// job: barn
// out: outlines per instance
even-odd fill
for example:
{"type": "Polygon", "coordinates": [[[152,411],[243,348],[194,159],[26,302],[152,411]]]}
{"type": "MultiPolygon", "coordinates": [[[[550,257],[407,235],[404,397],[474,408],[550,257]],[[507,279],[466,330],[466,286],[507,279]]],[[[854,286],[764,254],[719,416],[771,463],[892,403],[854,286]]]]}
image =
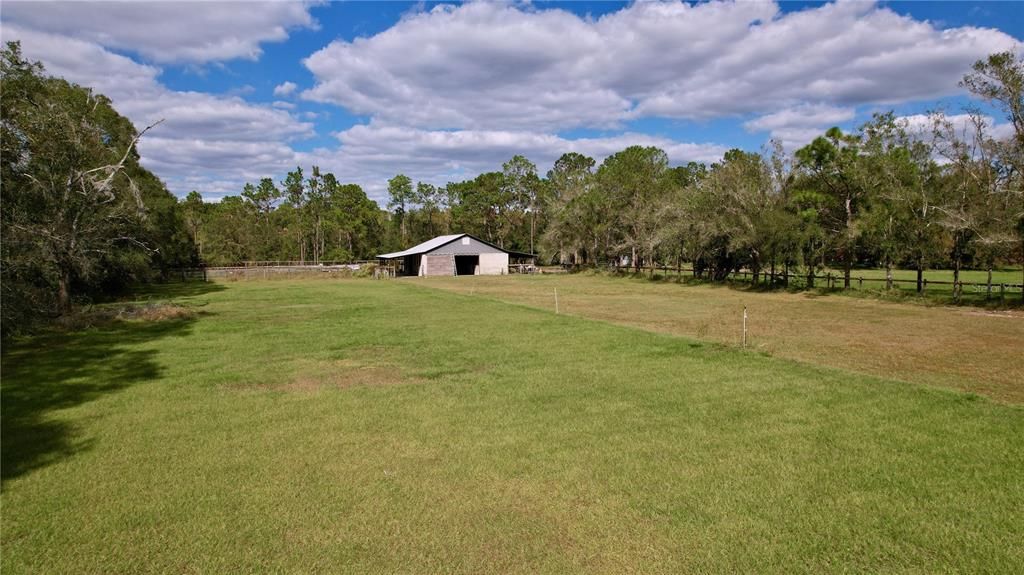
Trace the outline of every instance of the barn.
{"type": "Polygon", "coordinates": [[[534,255],[505,250],[469,234],[464,233],[439,236],[403,251],[377,255],[382,265],[393,271],[395,275],[442,276],[465,275],[501,275],[509,273],[510,257],[517,260],[532,259],[534,255]]]}

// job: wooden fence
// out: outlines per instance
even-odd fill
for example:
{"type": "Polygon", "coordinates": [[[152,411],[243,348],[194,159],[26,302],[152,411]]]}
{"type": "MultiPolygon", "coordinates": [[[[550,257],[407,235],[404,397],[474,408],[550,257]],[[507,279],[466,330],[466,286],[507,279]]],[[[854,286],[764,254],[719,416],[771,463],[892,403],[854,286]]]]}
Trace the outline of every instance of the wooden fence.
{"type": "Polygon", "coordinates": [[[225,266],[217,266],[217,268],[230,269],[260,267],[300,267],[304,268],[321,267],[332,267],[358,265],[362,265],[377,262],[377,260],[326,260],[322,261],[298,260],[262,260],[258,261],[243,261],[225,266]]]}
{"type": "MultiPolygon", "coordinates": [[[[927,294],[931,286],[933,294],[937,291],[950,294],[957,300],[965,293],[979,297],[983,294],[986,301],[998,299],[1002,303],[1019,299],[1024,303],[1024,284],[997,282],[991,283],[931,280],[922,278],[922,292],[927,294]]],[[[808,289],[808,275],[782,272],[761,271],[755,279],[753,272],[743,270],[730,272],[725,282],[741,281],[754,284],[756,279],[760,279],[758,284],[773,288],[790,287],[800,289],[808,289]]],[[[613,269],[618,273],[638,273],[653,276],[659,273],[665,276],[675,275],[683,279],[688,273],[692,279],[698,277],[694,269],[680,266],[645,266],[638,268],[613,264],[613,269]]],[[[869,289],[878,284],[878,289],[885,289],[890,285],[897,289],[906,289],[900,285],[909,285],[916,291],[917,279],[895,279],[865,277],[851,274],[849,289],[864,289],[866,284],[869,289]]],[[[830,272],[824,275],[813,275],[814,287],[830,290],[844,290],[844,275],[830,272]]]]}
{"type": "Polygon", "coordinates": [[[165,275],[167,281],[207,281],[214,279],[236,278],[241,279],[264,279],[284,275],[307,274],[315,275],[322,274],[345,275],[351,274],[361,269],[361,264],[357,263],[305,264],[278,262],[278,265],[265,265],[270,262],[261,262],[262,265],[217,266],[209,267],[176,269],[165,275]]]}

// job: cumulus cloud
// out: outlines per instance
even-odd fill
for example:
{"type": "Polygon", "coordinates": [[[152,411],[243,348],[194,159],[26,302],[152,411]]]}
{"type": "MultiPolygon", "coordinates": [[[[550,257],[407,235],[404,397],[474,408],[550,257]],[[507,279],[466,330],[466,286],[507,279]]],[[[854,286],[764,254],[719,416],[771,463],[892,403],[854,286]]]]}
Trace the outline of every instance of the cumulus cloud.
{"type": "Polygon", "coordinates": [[[143,164],[165,180],[172,191],[181,195],[195,188],[210,194],[207,186],[184,187],[188,182],[205,181],[234,182],[236,194],[243,183],[252,179],[254,166],[264,175],[294,163],[295,154],[287,142],[313,135],[313,124],[299,120],[286,111],[249,103],[240,97],[170,90],[158,82],[159,69],[111,52],[91,42],[30,30],[16,25],[4,24],[5,38],[21,41],[24,54],[28,59],[42,61],[48,73],[91,88],[109,97],[118,111],[130,119],[140,129],[161,120],[161,124],[140,141],[139,149],[143,164]]]}
{"type": "Polygon", "coordinates": [[[829,128],[848,122],[855,117],[855,110],[851,108],[843,108],[820,104],[802,104],[758,117],[744,123],[744,128],[751,132],[769,132],[771,138],[777,140],[787,149],[793,149],[808,143],[829,128]]]}
{"type": "Polygon", "coordinates": [[[745,123],[744,127],[751,131],[769,131],[784,128],[815,127],[834,125],[851,120],[855,115],[855,110],[848,108],[841,108],[817,104],[805,104],[765,115],[745,123]]]}
{"type": "Polygon", "coordinates": [[[261,53],[260,43],[286,40],[290,29],[315,27],[316,23],[309,12],[310,2],[193,2],[155,1],[151,2],[5,2],[3,12],[5,26],[10,23],[86,41],[112,49],[133,51],[154,62],[163,63],[177,62],[200,63],[241,58],[256,60],[261,53]]]}
{"type": "Polygon", "coordinates": [[[276,97],[285,97],[289,96],[294,93],[298,86],[294,82],[287,81],[283,83],[276,86],[273,91],[273,95],[276,97]]]}
{"type": "Polygon", "coordinates": [[[524,154],[537,164],[540,172],[544,174],[561,154],[574,151],[593,157],[598,161],[631,145],[657,146],[665,150],[674,164],[692,161],[709,162],[720,160],[727,148],[718,144],[678,142],[667,138],[635,133],[626,133],[609,137],[570,139],[542,132],[489,130],[434,131],[406,127],[372,124],[354,126],[335,135],[341,145],[335,150],[320,149],[308,154],[299,154],[303,164],[315,164],[347,181],[359,182],[373,199],[384,200],[386,195],[386,181],[400,171],[416,180],[442,185],[448,182],[471,178],[482,172],[500,170],[501,164],[517,154],[524,154]]]}
{"type": "MultiPolygon", "coordinates": [[[[974,61],[996,51],[1021,47],[1019,41],[997,30],[967,27],[944,30],[867,2],[841,1],[784,14],[774,2],[638,3],[594,19],[562,10],[493,3],[472,3],[410,11],[391,27],[370,37],[333,41],[303,61],[316,83],[304,92],[290,80],[275,87],[273,104],[250,104],[241,93],[223,95],[171,90],[160,83],[161,66],[202,64],[239,58],[259,58],[261,43],[285,40],[292,29],[316,27],[307,2],[228,3],[4,3],[4,39],[21,39],[27,57],[44,61],[49,72],[104,92],[140,128],[162,118],[166,121],[139,143],[143,161],[179,195],[198,188],[209,199],[239,192],[244,182],[282,175],[296,165],[317,165],[365,188],[375,199],[384,199],[386,180],[398,172],[438,185],[497,169],[514,154],[525,154],[545,172],[562,152],[575,151],[601,159],[632,144],[661,146],[673,163],[717,161],[728,147],[716,143],[688,142],[631,132],[604,137],[571,139],[558,134],[575,127],[603,128],[615,133],[641,117],[698,120],[727,117],[750,118],[743,126],[750,133],[767,133],[792,149],[834,125],[852,121],[858,108],[932,99],[957,92],[957,81],[974,61]],[[371,120],[336,133],[337,147],[296,152],[296,141],[315,135],[313,121],[323,121],[331,112],[301,110],[292,97],[337,105],[371,120]]],[[[993,133],[1008,125],[991,123],[993,133]]]]}
{"type": "Polygon", "coordinates": [[[43,61],[48,74],[64,78],[92,88],[108,96],[115,91],[125,94],[138,94],[151,92],[161,71],[158,67],[140,64],[130,58],[110,52],[96,44],[59,35],[41,32],[6,22],[3,23],[4,41],[21,41],[23,54],[29,59],[43,61]]]}
{"type": "Polygon", "coordinates": [[[943,30],[867,2],[842,1],[783,15],[772,2],[638,3],[593,20],[559,10],[538,10],[494,3],[472,3],[456,7],[444,5],[405,17],[396,25],[372,37],[334,41],[304,61],[318,82],[302,96],[313,101],[337,104],[359,114],[425,128],[554,130],[582,126],[609,127],[637,117],[696,119],[767,112],[808,102],[845,108],[937,97],[957,92],[957,81],[972,62],[990,53],[1019,46],[1019,41],[997,30],[968,27],[943,30]]]}
{"type": "MultiPolygon", "coordinates": [[[[896,117],[897,122],[901,123],[906,130],[908,134],[926,142],[934,142],[936,129],[944,133],[951,129],[952,135],[963,141],[971,142],[977,135],[979,126],[970,114],[949,114],[944,116],[945,125],[937,125],[935,116],[923,114],[896,117]]],[[[1008,140],[1014,137],[1015,133],[1013,125],[1008,122],[1000,122],[988,115],[980,115],[976,117],[980,124],[981,132],[987,138],[992,138],[998,140],[1008,140]]]]}
{"type": "MultiPolygon", "coordinates": [[[[564,152],[575,151],[601,159],[632,144],[664,148],[673,162],[701,161],[708,162],[719,160],[727,148],[716,144],[679,142],[661,137],[630,133],[601,138],[568,139],[542,131],[502,130],[433,131],[376,122],[352,127],[336,134],[338,148],[297,153],[289,142],[313,135],[313,125],[279,108],[293,105],[289,102],[276,102],[270,106],[251,104],[239,97],[169,90],[158,82],[159,68],[142,64],[85,41],[8,26],[4,33],[21,40],[26,57],[43,61],[48,72],[96,89],[111,98],[118,110],[141,128],[163,118],[164,122],[140,141],[139,149],[144,165],[162,177],[172,191],[181,196],[196,188],[209,200],[240,192],[242,185],[268,176],[278,178],[297,165],[317,165],[344,180],[361,184],[377,200],[385,199],[387,179],[402,171],[417,180],[443,185],[449,181],[475,177],[480,172],[495,170],[515,154],[523,154],[536,162],[543,173],[564,152]]],[[[302,115],[309,120],[317,116],[310,112],[302,115]]]]}

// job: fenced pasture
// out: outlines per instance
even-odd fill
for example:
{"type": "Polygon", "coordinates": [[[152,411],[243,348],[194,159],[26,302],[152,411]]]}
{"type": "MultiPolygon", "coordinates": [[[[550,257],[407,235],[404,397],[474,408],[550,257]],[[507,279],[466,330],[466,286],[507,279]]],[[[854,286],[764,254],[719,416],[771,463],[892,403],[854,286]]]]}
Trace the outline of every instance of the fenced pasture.
{"type": "MultiPolygon", "coordinates": [[[[807,290],[866,293],[887,297],[918,297],[933,301],[973,305],[1001,305],[1024,306],[1024,278],[1020,269],[993,270],[990,283],[987,270],[961,270],[959,280],[954,280],[953,270],[927,270],[923,273],[922,292],[917,291],[916,270],[893,270],[892,280],[888,279],[884,269],[856,269],[851,272],[850,287],[845,287],[844,274],[840,269],[814,273],[812,284],[808,275],[783,271],[762,270],[758,274],[745,270],[731,272],[724,283],[749,284],[769,289],[807,290]]],[[[617,265],[608,269],[620,275],[637,275],[658,279],[698,282],[704,280],[690,265],[634,267],[617,265]]]]}
{"type": "MultiPolygon", "coordinates": [[[[971,394],[833,368],[823,361],[795,361],[669,334],[677,306],[708,319],[733,304],[700,312],[699,300],[741,291],[700,286],[693,289],[651,282],[565,275],[372,281],[367,279],[189,282],[148,289],[145,302],[160,298],[195,313],[162,320],[135,319],[13,342],[2,349],[2,569],[3,573],[332,572],[472,573],[697,572],[705,573],[940,572],[1014,573],[1022,563],[1024,410],[971,394]],[[557,285],[564,309],[559,315],[528,298],[513,306],[490,293],[501,285],[547,294],[557,285]],[[608,316],[632,309],[640,330],[612,317],[581,317],[583,287],[619,293],[599,308],[608,316]]],[[[976,313],[842,297],[760,293],[756,297],[798,297],[865,320],[860,342],[892,336],[885,318],[898,318],[911,335],[962,327],[919,312],[976,313]]],[[[984,327],[962,339],[972,350],[1019,344],[1018,319],[985,315],[975,318],[984,327]],[[997,333],[981,343],[971,337],[997,333]]],[[[1005,372],[1018,364],[1004,356],[996,367],[1005,372]]],[[[753,328],[762,317],[759,304],[751,304],[753,328]]],[[[824,307],[809,306],[802,313],[818,318],[824,307]]]]}
{"type": "MultiPolygon", "coordinates": [[[[987,271],[963,270],[959,281],[955,282],[952,270],[927,270],[923,276],[923,291],[917,293],[916,272],[909,270],[894,270],[892,280],[887,279],[884,269],[857,269],[851,275],[851,286],[845,289],[842,271],[830,270],[814,275],[814,287],[808,288],[808,275],[766,270],[755,275],[749,271],[737,271],[730,274],[725,284],[750,284],[766,289],[813,290],[821,292],[848,292],[859,295],[866,294],[889,298],[918,298],[926,301],[988,306],[1024,306],[1024,286],[1020,269],[993,270],[990,283],[987,271]]],[[[224,280],[258,280],[305,277],[329,277],[376,276],[377,261],[370,261],[313,263],[297,261],[253,261],[230,266],[193,268],[172,270],[167,274],[167,281],[224,280]]],[[[638,267],[620,266],[609,268],[619,275],[636,275],[657,279],[699,283],[704,281],[690,265],[638,267]]],[[[510,265],[509,274],[552,274],[588,270],[584,268],[553,266],[542,268],[525,264],[510,265]]]]}
{"type": "Polygon", "coordinates": [[[927,306],[865,298],[845,297],[837,293],[763,291],[710,283],[687,285],[645,280],[646,276],[632,279],[589,273],[554,276],[531,276],[416,279],[421,285],[554,311],[556,289],[561,313],[738,347],[742,339],[742,309],[748,308],[748,346],[751,350],[809,363],[829,366],[878,376],[981,393],[1002,400],[1024,403],[1024,362],[1020,361],[1024,340],[1024,313],[1020,310],[989,310],[967,306],[927,306]]]}

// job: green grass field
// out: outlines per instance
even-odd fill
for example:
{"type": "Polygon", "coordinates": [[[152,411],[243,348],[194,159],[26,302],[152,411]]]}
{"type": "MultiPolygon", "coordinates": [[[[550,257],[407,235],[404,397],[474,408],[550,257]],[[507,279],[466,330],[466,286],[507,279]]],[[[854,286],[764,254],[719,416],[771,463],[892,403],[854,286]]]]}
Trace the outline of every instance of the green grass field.
{"type": "Polygon", "coordinates": [[[407,281],[283,280],[172,286],[158,293],[194,310],[194,318],[119,322],[81,332],[42,336],[5,345],[2,368],[2,573],[272,573],[373,572],[377,573],[754,572],[1016,573],[1024,561],[1024,408],[979,396],[913,384],[547,310],[407,281]]]}

